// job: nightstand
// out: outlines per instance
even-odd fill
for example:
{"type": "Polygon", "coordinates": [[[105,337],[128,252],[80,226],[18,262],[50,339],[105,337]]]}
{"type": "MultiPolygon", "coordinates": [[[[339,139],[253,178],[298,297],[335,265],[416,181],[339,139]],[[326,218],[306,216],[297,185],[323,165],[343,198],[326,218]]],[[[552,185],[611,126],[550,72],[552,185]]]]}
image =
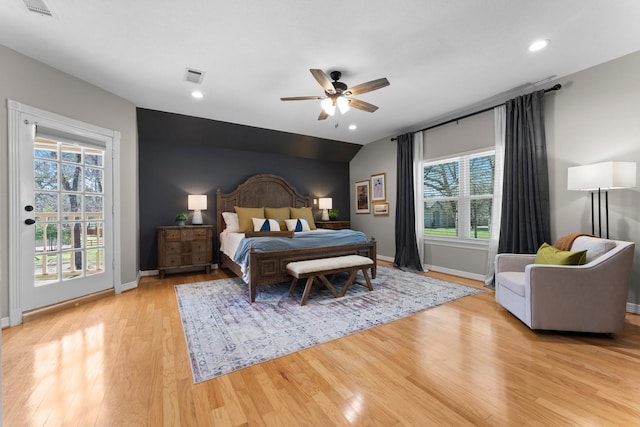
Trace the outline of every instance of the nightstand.
{"type": "Polygon", "coordinates": [[[160,278],[164,277],[165,271],[175,272],[191,270],[198,268],[205,268],[206,273],[209,275],[213,258],[212,245],[212,238],[213,226],[209,225],[199,225],[197,226],[162,226],[157,228],[158,258],[158,267],[160,278]]]}
{"type": "Polygon", "coordinates": [[[319,228],[330,229],[334,230],[349,229],[350,227],[350,221],[344,221],[335,220],[331,221],[315,221],[316,226],[319,228]]]}

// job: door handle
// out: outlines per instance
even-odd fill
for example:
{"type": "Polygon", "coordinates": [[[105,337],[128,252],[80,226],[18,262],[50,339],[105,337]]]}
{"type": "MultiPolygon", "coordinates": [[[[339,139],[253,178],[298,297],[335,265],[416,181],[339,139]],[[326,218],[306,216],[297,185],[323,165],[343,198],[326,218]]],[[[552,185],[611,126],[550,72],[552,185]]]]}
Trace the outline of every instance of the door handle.
{"type": "Polygon", "coordinates": [[[24,210],[29,212],[34,210],[33,206],[29,205],[26,205],[24,209],[26,209],[24,210]]]}
{"type": "Polygon", "coordinates": [[[36,221],[30,218],[28,219],[27,219],[23,222],[27,225],[32,225],[36,223],[36,221]]]}

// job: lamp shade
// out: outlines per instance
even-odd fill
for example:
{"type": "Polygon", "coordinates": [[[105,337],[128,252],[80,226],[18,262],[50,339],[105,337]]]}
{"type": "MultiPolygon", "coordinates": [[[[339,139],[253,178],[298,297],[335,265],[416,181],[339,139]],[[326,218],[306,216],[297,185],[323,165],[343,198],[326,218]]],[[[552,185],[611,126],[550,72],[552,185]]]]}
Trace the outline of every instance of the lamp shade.
{"type": "Polygon", "coordinates": [[[589,165],[572,167],[568,168],[568,182],[567,186],[568,190],[585,191],[620,189],[623,188],[632,188],[636,186],[636,162],[620,162],[610,161],[589,165]]]}
{"type": "Polygon", "coordinates": [[[188,209],[191,210],[206,210],[207,208],[207,196],[205,195],[188,195],[188,209]]]}
{"type": "Polygon", "coordinates": [[[321,209],[332,209],[332,198],[319,198],[318,204],[318,208],[321,209]]]}
{"type": "Polygon", "coordinates": [[[192,224],[197,225],[203,224],[203,220],[201,210],[207,210],[207,195],[188,195],[188,210],[194,210],[194,212],[192,220],[192,224]]]}

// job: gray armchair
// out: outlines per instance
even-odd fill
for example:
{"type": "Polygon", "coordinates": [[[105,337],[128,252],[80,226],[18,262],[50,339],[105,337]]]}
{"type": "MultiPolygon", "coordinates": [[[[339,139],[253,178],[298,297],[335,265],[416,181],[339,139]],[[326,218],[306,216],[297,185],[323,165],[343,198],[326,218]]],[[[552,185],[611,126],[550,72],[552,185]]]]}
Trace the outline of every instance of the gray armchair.
{"type": "Polygon", "coordinates": [[[582,236],[577,238],[571,246],[571,251],[575,251],[587,249],[587,264],[574,266],[533,264],[536,255],[498,254],[495,261],[496,265],[495,294],[496,301],[534,330],[553,330],[604,333],[619,332],[623,327],[625,317],[629,274],[632,267],[635,243],[619,241],[582,236]]]}

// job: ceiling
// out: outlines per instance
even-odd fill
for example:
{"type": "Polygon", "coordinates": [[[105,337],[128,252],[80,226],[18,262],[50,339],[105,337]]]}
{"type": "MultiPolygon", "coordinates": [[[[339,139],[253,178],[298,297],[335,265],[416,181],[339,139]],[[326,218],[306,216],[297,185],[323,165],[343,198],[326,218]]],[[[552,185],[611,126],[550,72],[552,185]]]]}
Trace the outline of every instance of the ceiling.
{"type": "Polygon", "coordinates": [[[119,0],[43,0],[53,14],[53,18],[28,11],[23,0],[0,1],[0,44],[8,47],[125,98],[139,107],[360,144],[364,144],[424,127],[457,112],[498,99],[502,95],[550,87],[549,81],[640,50],[640,0],[488,0],[364,0],[311,2],[300,0],[219,1],[209,0],[119,0]],[[281,97],[325,94],[308,70],[313,68],[342,71],[342,81],[351,86],[383,77],[389,78],[390,86],[356,97],[361,100],[380,107],[374,114],[355,110],[319,122],[319,100],[280,102],[281,97]],[[201,85],[184,81],[187,66],[205,73],[201,85]],[[532,53],[527,49],[531,41],[541,38],[552,41],[544,51],[532,53]],[[189,94],[198,87],[206,96],[196,101],[189,94]],[[348,130],[350,124],[356,124],[357,130],[348,130]]]}

